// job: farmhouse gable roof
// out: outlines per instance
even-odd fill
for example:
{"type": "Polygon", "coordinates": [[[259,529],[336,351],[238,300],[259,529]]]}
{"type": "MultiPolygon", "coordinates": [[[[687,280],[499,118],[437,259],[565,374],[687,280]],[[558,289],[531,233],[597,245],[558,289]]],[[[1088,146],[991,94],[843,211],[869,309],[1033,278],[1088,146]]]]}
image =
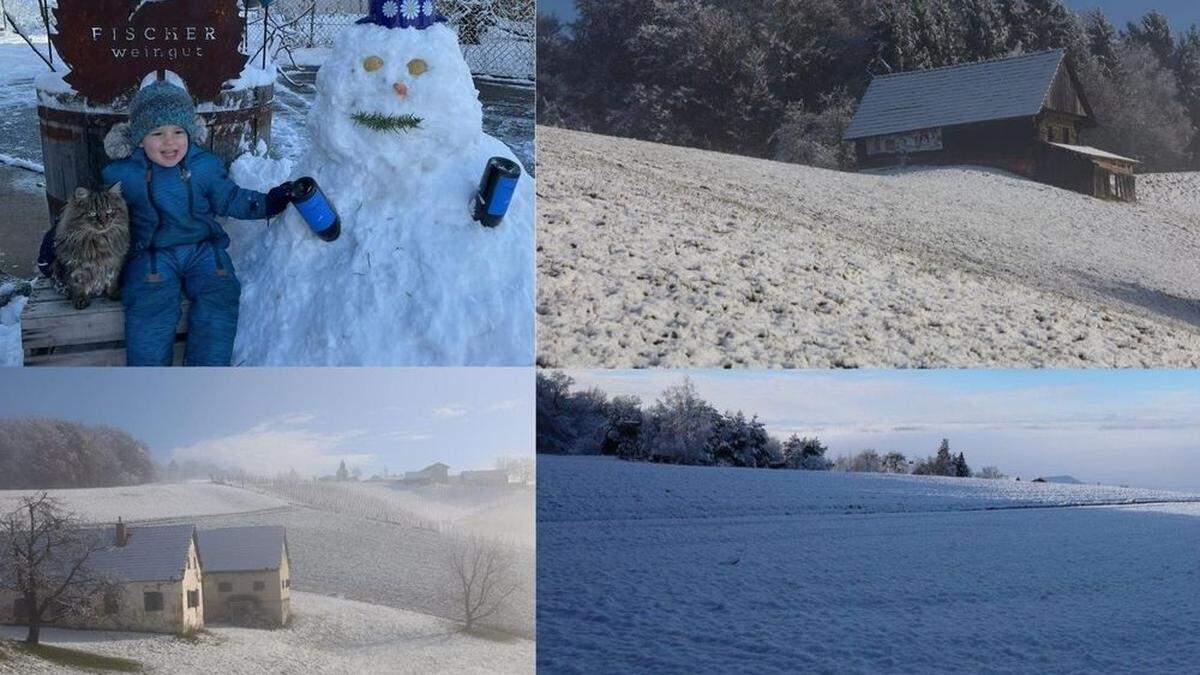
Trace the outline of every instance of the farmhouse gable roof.
{"type": "Polygon", "coordinates": [[[281,526],[246,526],[197,531],[199,549],[203,562],[203,568],[206,573],[216,572],[278,570],[286,552],[286,539],[285,528],[281,526]]]}
{"type": "Polygon", "coordinates": [[[987,121],[1036,116],[1045,107],[1048,95],[1060,70],[1066,62],[1066,50],[1059,49],[1020,56],[875,77],[870,84],[844,136],[847,141],[888,134],[987,121]]]}

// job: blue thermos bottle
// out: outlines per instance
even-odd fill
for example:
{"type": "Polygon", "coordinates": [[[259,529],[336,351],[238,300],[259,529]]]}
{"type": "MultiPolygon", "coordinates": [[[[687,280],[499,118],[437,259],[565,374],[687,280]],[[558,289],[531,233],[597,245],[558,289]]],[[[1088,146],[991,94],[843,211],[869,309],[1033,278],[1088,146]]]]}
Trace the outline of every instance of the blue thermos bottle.
{"type": "Polygon", "coordinates": [[[511,202],[513,194],[521,174],[520,166],[515,162],[502,157],[492,157],[488,161],[473,202],[473,219],[488,227],[496,227],[504,216],[511,202]]]}
{"type": "Polygon", "coordinates": [[[291,195],[293,204],[303,217],[311,229],[318,237],[327,242],[332,242],[340,236],[340,218],[333,206],[321,190],[314,179],[310,177],[302,177],[293,182],[291,195]]]}

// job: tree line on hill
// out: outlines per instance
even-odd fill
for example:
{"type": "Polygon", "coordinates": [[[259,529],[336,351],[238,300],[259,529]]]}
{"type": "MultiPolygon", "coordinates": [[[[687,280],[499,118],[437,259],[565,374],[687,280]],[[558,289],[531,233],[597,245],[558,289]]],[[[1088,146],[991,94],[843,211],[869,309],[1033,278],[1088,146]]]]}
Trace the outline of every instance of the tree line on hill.
{"type": "Polygon", "coordinates": [[[840,139],[871,77],[1061,48],[1067,50],[1101,126],[1083,133],[1083,142],[1144,161],[1146,170],[1200,169],[1200,29],[1195,25],[1176,35],[1164,14],[1153,10],[1118,31],[1100,8],[1079,15],[1057,0],[655,0],[575,0],[579,18],[565,26],[553,16],[538,15],[538,118],[544,124],[832,168],[853,169],[853,153],[840,139]]]}
{"type": "MultiPolygon", "coordinates": [[[[828,458],[828,449],[819,439],[794,435],[783,441],[771,436],[757,416],[747,418],[742,411],[722,413],[702,398],[689,378],[663,392],[653,405],[644,407],[638,396],[611,396],[597,388],[573,390],[574,380],[561,371],[538,372],[536,376],[536,439],[538,454],[609,455],[628,460],[691,465],[708,465],[825,471],[829,470],[965,477],[976,475],[968,465],[964,453],[952,454],[948,440],[943,440],[933,456],[911,460],[899,451],[882,454],[870,449],[846,457],[828,458]]],[[[1004,477],[995,467],[986,467],[978,476],[989,478],[1004,477]]]]}
{"type": "Polygon", "coordinates": [[[0,489],[44,489],[123,486],[146,483],[155,480],[157,468],[145,443],[118,429],[107,426],[89,426],[64,420],[43,418],[0,419],[0,489]]]}

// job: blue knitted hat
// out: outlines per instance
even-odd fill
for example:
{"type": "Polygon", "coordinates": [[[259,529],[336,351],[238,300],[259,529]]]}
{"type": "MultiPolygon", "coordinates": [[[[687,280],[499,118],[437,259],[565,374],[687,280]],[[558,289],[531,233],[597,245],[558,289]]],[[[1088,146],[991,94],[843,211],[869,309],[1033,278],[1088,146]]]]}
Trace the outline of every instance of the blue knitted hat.
{"type": "Polygon", "coordinates": [[[195,121],[196,111],[190,95],[182,88],[164,80],[158,80],[139,90],[130,103],[129,141],[135,145],[141,141],[155,128],[166,125],[177,125],[185,130],[191,141],[197,137],[195,121]]]}
{"type": "Polygon", "coordinates": [[[357,21],[358,24],[374,24],[390,28],[408,28],[425,29],[437,23],[443,23],[447,21],[446,17],[439,14],[435,4],[435,0],[371,0],[368,16],[357,21]]]}

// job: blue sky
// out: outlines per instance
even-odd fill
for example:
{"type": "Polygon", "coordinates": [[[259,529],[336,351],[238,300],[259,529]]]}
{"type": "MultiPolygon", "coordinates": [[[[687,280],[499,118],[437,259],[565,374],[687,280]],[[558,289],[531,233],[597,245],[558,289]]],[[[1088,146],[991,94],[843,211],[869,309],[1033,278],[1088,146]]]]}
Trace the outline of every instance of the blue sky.
{"type": "MultiPolygon", "coordinates": [[[[1131,0],[1067,0],[1067,6],[1078,11],[1085,11],[1095,7],[1101,7],[1117,27],[1124,27],[1126,22],[1136,20],[1152,9],[1156,9],[1167,16],[1178,33],[1192,23],[1200,23],[1200,3],[1195,0],[1161,0],[1150,2],[1131,0]]],[[[566,20],[573,18],[575,13],[573,0],[538,0],[538,11],[554,14],[566,20]]]]}
{"type": "Polygon", "coordinates": [[[963,451],[974,469],[993,464],[1009,474],[1026,478],[1070,473],[1083,481],[1200,491],[1200,372],[1104,370],[1082,371],[699,371],[567,371],[582,386],[597,386],[607,392],[639,395],[647,405],[687,374],[703,396],[720,409],[757,414],[772,433],[782,438],[793,433],[821,437],[835,456],[872,448],[882,452],[897,450],[912,456],[932,455],[941,437],[949,438],[953,449],[963,451]]]}
{"type": "Polygon", "coordinates": [[[416,469],[438,460],[449,464],[453,470],[491,467],[498,456],[532,455],[534,443],[533,376],[529,369],[321,369],[7,369],[0,392],[0,417],[47,416],[118,427],[148,443],[156,460],[195,459],[237,466],[265,475],[294,468],[306,476],[333,473],[341,459],[371,475],[386,466],[390,472],[416,469]]]}

